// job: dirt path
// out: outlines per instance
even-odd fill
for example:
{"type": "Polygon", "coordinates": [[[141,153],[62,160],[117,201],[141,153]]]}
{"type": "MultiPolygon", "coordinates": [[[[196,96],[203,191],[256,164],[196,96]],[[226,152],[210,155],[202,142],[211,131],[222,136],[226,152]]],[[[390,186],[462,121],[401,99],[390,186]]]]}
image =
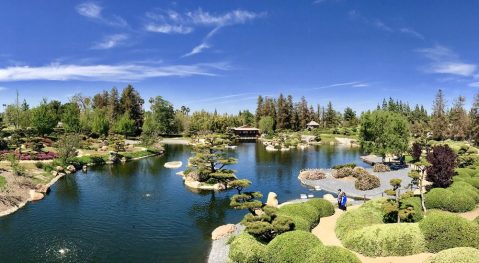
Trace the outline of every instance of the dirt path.
{"type": "Polygon", "coordinates": [[[469,220],[473,220],[478,217],[479,217],[479,207],[476,207],[474,210],[467,212],[459,214],[460,216],[469,220]]]}
{"type": "MultiPolygon", "coordinates": [[[[342,243],[336,236],[335,231],[336,221],[344,212],[336,208],[336,213],[332,216],[324,218],[321,218],[320,224],[315,228],[313,229],[312,233],[320,239],[324,245],[333,246],[338,246],[343,247],[342,243]]],[[[416,255],[400,257],[379,257],[375,258],[367,257],[353,251],[363,263],[421,263],[434,254],[428,253],[424,253],[416,255]]],[[[354,206],[347,209],[355,209],[360,206],[354,206]]]]}

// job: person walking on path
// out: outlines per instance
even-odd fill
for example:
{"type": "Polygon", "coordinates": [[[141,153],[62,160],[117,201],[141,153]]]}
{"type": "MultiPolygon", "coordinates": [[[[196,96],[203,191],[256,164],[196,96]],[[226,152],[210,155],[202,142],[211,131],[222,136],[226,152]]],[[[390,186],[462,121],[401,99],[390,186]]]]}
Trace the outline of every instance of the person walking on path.
{"type": "Polygon", "coordinates": [[[348,210],[347,209],[347,197],[345,193],[340,189],[338,189],[338,196],[337,200],[338,204],[338,208],[344,211],[348,210]]]}

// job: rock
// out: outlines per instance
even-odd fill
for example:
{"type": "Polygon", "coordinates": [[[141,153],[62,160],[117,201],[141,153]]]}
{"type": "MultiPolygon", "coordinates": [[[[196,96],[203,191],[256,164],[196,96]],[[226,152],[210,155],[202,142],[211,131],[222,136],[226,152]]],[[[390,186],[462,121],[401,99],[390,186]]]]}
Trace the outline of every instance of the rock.
{"type": "Polygon", "coordinates": [[[54,169],[58,172],[63,172],[64,171],[64,167],[60,166],[58,166],[54,169]]]}
{"type": "Polygon", "coordinates": [[[36,192],[40,193],[45,194],[49,192],[49,187],[45,185],[41,185],[39,188],[38,187],[36,192]]]}
{"type": "Polygon", "coordinates": [[[266,151],[272,151],[270,152],[277,151],[279,150],[277,149],[272,145],[269,145],[266,147],[266,151]]]}
{"type": "Polygon", "coordinates": [[[37,192],[33,192],[32,194],[31,192],[31,201],[38,201],[44,198],[44,194],[42,193],[37,192]]]}
{"type": "Polygon", "coordinates": [[[269,192],[266,204],[267,205],[272,207],[276,207],[277,208],[279,204],[277,198],[277,194],[273,192],[269,192]]]}
{"type": "Polygon", "coordinates": [[[87,172],[88,168],[88,166],[87,165],[83,165],[82,170],[83,172],[87,172]]]}
{"type": "Polygon", "coordinates": [[[58,174],[58,172],[54,170],[52,171],[51,172],[51,173],[53,176],[57,176],[58,174]]]}
{"type": "Polygon", "coordinates": [[[182,166],[182,162],[180,161],[174,161],[172,162],[168,162],[164,164],[164,166],[165,168],[174,169],[180,168],[182,166]]]}
{"type": "Polygon", "coordinates": [[[224,225],[217,228],[212,232],[212,240],[217,240],[229,236],[236,231],[236,226],[233,224],[226,224],[228,225],[224,225]]]}
{"type": "Polygon", "coordinates": [[[68,170],[66,170],[65,172],[66,174],[70,174],[73,173],[68,170]]]}
{"type": "Polygon", "coordinates": [[[67,166],[66,170],[67,168],[67,171],[70,171],[72,173],[76,172],[76,168],[72,165],[68,165],[70,166],[67,166]]]}
{"type": "Polygon", "coordinates": [[[323,196],[323,200],[324,199],[330,202],[334,205],[335,204],[337,204],[337,198],[336,198],[331,194],[327,194],[323,196]]]}
{"type": "Polygon", "coordinates": [[[126,163],[127,162],[127,158],[126,157],[122,157],[120,161],[123,163],[126,163]]]}

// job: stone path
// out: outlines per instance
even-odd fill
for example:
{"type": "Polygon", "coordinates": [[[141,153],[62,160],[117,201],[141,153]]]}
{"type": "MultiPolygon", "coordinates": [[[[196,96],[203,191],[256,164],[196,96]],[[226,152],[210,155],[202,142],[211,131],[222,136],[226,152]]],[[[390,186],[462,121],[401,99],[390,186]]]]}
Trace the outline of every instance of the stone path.
{"type": "MultiPolygon", "coordinates": [[[[337,209],[334,215],[329,217],[321,218],[320,224],[315,228],[313,229],[312,233],[320,239],[324,245],[331,246],[336,246],[343,247],[341,241],[336,237],[335,230],[336,222],[339,217],[345,212],[341,210],[337,209]]],[[[428,253],[424,253],[416,255],[401,257],[379,257],[375,258],[367,257],[353,251],[352,252],[364,263],[421,263],[434,254],[428,253]]],[[[358,208],[360,206],[353,206],[348,208],[349,210],[358,208]]]]}

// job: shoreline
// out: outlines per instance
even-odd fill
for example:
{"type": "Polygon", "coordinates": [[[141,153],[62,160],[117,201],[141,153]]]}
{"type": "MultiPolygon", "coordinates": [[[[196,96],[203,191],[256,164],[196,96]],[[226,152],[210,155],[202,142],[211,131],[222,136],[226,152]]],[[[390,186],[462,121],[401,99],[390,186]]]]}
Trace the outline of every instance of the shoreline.
{"type": "MultiPolygon", "coordinates": [[[[42,191],[37,191],[37,189],[29,189],[29,193],[30,195],[28,199],[19,203],[12,207],[3,211],[0,211],[0,218],[3,217],[10,215],[16,212],[27,205],[30,202],[37,202],[42,200],[33,200],[33,194],[38,193],[45,195],[42,199],[46,198],[47,194],[50,190],[50,186],[51,187],[59,180],[65,176],[74,175],[72,174],[59,174],[53,178],[47,183],[41,187],[41,189],[45,189],[45,193],[41,192],[42,191]]],[[[165,153],[162,150],[161,152],[148,155],[140,157],[133,158],[127,161],[134,161],[161,155],[165,153]]],[[[118,163],[117,164],[113,163],[106,163],[103,165],[117,165],[118,163]]],[[[76,171],[76,173],[78,172],[80,171],[76,171]]],[[[48,160],[51,161],[53,160],[48,160]]]]}

